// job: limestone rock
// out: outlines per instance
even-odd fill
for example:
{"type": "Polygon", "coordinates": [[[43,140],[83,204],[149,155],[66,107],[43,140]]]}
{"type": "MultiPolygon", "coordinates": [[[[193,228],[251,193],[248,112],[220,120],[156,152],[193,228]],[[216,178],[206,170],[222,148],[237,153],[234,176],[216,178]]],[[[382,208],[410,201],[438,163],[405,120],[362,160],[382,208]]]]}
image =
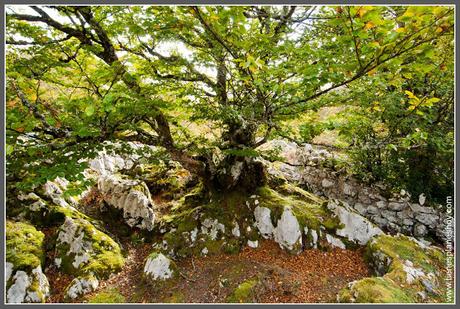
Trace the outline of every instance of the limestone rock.
{"type": "Polygon", "coordinates": [[[8,221],[6,223],[6,252],[5,275],[5,280],[6,302],[11,303],[30,303],[45,302],[49,294],[49,283],[45,275],[42,270],[42,264],[44,260],[43,242],[44,238],[44,234],[27,223],[8,221]]]}
{"type": "Polygon", "coordinates": [[[342,249],[346,249],[346,247],[344,243],[339,239],[329,234],[326,234],[326,239],[328,243],[334,247],[337,247],[342,249]]]}
{"type": "Polygon", "coordinates": [[[281,217],[278,221],[275,229],[274,230],[274,240],[282,247],[290,251],[297,252],[301,250],[302,245],[302,241],[300,227],[299,223],[297,219],[294,215],[289,207],[285,207],[281,217]]]}
{"type": "Polygon", "coordinates": [[[270,215],[271,213],[270,209],[263,207],[257,206],[254,211],[254,216],[256,221],[255,224],[259,231],[259,232],[263,238],[271,238],[273,235],[274,229],[275,229],[272,223],[270,215]]]}
{"type": "Polygon", "coordinates": [[[158,280],[164,280],[172,278],[177,275],[177,267],[174,262],[161,253],[153,252],[148,257],[145,264],[144,269],[144,274],[146,278],[153,281],[158,280]]]}
{"type": "Polygon", "coordinates": [[[344,225],[344,227],[336,230],[336,235],[348,238],[348,240],[352,241],[361,245],[365,245],[370,239],[376,235],[379,235],[383,233],[381,229],[377,227],[367,219],[359,214],[352,208],[348,204],[334,200],[330,200],[327,206],[332,212],[336,215],[340,221],[340,223],[344,225]]]}
{"type": "Polygon", "coordinates": [[[115,175],[107,175],[99,178],[98,183],[98,189],[103,195],[106,202],[112,206],[123,211],[123,215],[127,224],[133,227],[135,226],[150,231],[153,229],[156,216],[151,198],[150,193],[145,183],[133,180],[123,179],[115,175]]]}
{"type": "Polygon", "coordinates": [[[90,275],[80,277],[73,279],[67,288],[65,293],[66,297],[67,298],[74,299],[81,296],[96,290],[99,285],[99,281],[98,280],[94,275],[90,274],[90,275]]]}
{"type": "Polygon", "coordinates": [[[87,220],[83,218],[76,218],[66,217],[65,221],[60,227],[57,235],[56,246],[57,258],[61,269],[68,273],[81,274],[93,274],[99,278],[103,278],[107,277],[112,273],[119,271],[124,264],[124,260],[119,245],[107,235],[99,230],[87,220]]]}

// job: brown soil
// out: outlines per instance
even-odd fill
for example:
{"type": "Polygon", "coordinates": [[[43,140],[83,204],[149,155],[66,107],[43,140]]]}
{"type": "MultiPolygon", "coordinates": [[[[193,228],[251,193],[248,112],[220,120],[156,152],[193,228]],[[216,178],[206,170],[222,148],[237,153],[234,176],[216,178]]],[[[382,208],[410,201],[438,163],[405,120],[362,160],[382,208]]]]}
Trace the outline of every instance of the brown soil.
{"type": "MultiPolygon", "coordinates": [[[[260,281],[252,301],[260,303],[313,303],[336,302],[336,294],[349,282],[369,276],[370,272],[363,258],[362,249],[354,250],[348,250],[336,249],[326,252],[314,249],[306,250],[298,255],[291,255],[279,248],[278,244],[272,241],[261,241],[259,248],[254,249],[247,247],[238,254],[231,255],[223,254],[205,257],[196,257],[184,259],[177,262],[181,274],[177,279],[154,285],[150,285],[143,280],[142,273],[145,259],[151,250],[151,246],[147,244],[128,247],[128,256],[125,266],[121,272],[102,282],[97,291],[77,301],[84,302],[94,294],[107,288],[115,288],[125,297],[127,302],[142,303],[225,303],[227,298],[236,287],[245,280],[257,277],[260,281]]],[[[51,298],[56,302],[62,301],[62,296],[51,298]]]]}

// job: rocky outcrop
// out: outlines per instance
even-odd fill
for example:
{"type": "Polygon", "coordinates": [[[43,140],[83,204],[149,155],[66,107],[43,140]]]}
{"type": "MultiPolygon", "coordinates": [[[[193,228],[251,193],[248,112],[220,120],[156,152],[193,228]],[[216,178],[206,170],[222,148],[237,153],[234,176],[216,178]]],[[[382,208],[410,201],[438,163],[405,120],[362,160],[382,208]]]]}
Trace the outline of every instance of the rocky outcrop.
{"type": "Polygon", "coordinates": [[[73,218],[68,216],[58,230],[56,244],[56,254],[55,263],[58,268],[68,273],[78,275],[94,276],[98,278],[106,278],[111,274],[120,270],[124,263],[124,259],[121,253],[121,249],[117,243],[107,235],[99,230],[87,220],[83,218],[73,218]]]}
{"type": "Polygon", "coordinates": [[[276,179],[282,179],[299,184],[315,194],[331,199],[336,199],[346,202],[360,214],[381,228],[394,233],[402,233],[422,238],[430,234],[435,235],[441,239],[445,239],[445,214],[440,211],[436,205],[430,205],[425,195],[419,196],[418,203],[412,203],[409,194],[404,190],[387,198],[385,192],[385,186],[381,184],[368,185],[360,182],[351,175],[346,174],[337,169],[332,168],[334,155],[327,150],[307,144],[299,146],[292,142],[276,140],[267,143],[260,149],[267,150],[280,149],[280,156],[284,158],[284,162],[270,162],[262,160],[266,165],[268,173],[276,179]]]}
{"type": "Polygon", "coordinates": [[[134,180],[124,179],[120,176],[116,175],[106,175],[99,178],[98,183],[98,189],[101,193],[105,201],[110,205],[122,211],[127,224],[132,227],[136,227],[150,231],[154,228],[155,220],[156,216],[153,203],[148,189],[144,182],[134,180]]]}
{"type": "Polygon", "coordinates": [[[442,271],[446,256],[437,247],[427,246],[413,238],[402,235],[393,236],[385,235],[377,235],[367,244],[367,255],[369,263],[379,277],[366,278],[361,280],[352,282],[338,294],[338,300],[342,302],[373,303],[403,303],[426,302],[440,302],[446,291],[444,275],[442,271]]]}
{"type": "Polygon", "coordinates": [[[6,226],[6,260],[5,269],[6,303],[44,303],[49,295],[49,285],[48,280],[42,270],[42,266],[44,261],[44,255],[43,246],[44,234],[38,231],[32,226],[26,223],[20,222],[7,221],[6,226]]]}
{"type": "Polygon", "coordinates": [[[345,237],[349,240],[360,245],[366,245],[370,239],[374,236],[383,234],[383,231],[367,219],[359,214],[347,204],[345,202],[341,202],[337,200],[330,200],[327,205],[327,208],[333,212],[338,218],[343,227],[336,230],[336,235],[340,236],[345,237]]]}

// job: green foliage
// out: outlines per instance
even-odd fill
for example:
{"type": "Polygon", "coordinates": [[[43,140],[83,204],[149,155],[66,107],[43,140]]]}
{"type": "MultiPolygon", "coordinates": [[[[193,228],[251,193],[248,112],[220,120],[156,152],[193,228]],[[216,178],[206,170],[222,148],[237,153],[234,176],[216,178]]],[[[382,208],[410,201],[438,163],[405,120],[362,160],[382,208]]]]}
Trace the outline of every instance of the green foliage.
{"type": "MultiPolygon", "coordinates": [[[[6,36],[9,43],[6,55],[7,147],[7,176],[22,189],[31,188],[57,176],[77,179],[85,166],[79,159],[94,155],[94,147],[104,140],[135,140],[146,144],[162,146],[185,162],[195,156],[215,159],[220,155],[254,157],[261,155],[255,149],[259,141],[292,133],[285,121],[296,119],[306,112],[318,111],[322,106],[344,104],[354,106],[348,112],[349,124],[338,128],[352,146],[351,154],[363,176],[386,180],[397,187],[409,186],[414,194],[428,188],[427,194],[435,197],[451,191],[452,155],[453,6],[318,6],[312,7],[264,6],[260,7],[234,6],[193,7],[185,6],[87,6],[31,7],[38,14],[31,18],[14,12],[15,7],[8,7],[6,36]],[[49,21],[48,16],[61,16],[66,27],[49,21]],[[72,20],[87,19],[81,27],[73,25],[72,20]],[[377,135],[377,127],[382,127],[389,133],[377,135]],[[433,168],[435,173],[422,173],[433,168]]],[[[300,127],[303,140],[310,140],[324,130],[335,129],[342,124],[314,121],[300,127]]]]}

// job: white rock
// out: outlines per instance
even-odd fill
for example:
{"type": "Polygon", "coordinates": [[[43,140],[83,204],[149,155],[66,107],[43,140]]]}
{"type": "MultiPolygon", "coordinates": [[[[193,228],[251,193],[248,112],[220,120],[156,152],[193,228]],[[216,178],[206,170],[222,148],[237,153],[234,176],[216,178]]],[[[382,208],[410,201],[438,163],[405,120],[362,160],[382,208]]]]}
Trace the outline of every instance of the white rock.
{"type": "Polygon", "coordinates": [[[170,268],[171,262],[168,258],[161,253],[159,253],[156,257],[152,258],[149,257],[146,262],[144,269],[144,273],[154,280],[161,279],[170,279],[173,275],[173,270],[170,268]]]}
{"type": "Polygon", "coordinates": [[[223,233],[225,232],[225,227],[223,224],[219,223],[217,219],[214,219],[206,218],[202,223],[201,229],[202,233],[210,236],[211,240],[215,240],[217,237],[219,231],[223,233]]]}
{"type": "Polygon", "coordinates": [[[198,229],[196,227],[191,231],[190,236],[192,244],[193,243],[195,242],[197,237],[198,229]]]}
{"type": "Polygon", "coordinates": [[[243,167],[243,162],[239,161],[240,162],[236,162],[231,168],[230,173],[233,179],[233,180],[237,180],[239,177],[242,171],[243,167]]]}
{"type": "Polygon", "coordinates": [[[426,198],[425,193],[424,195],[423,193],[419,195],[419,204],[423,206],[426,200],[426,198]]]}
{"type": "Polygon", "coordinates": [[[98,285],[99,287],[99,282],[96,277],[92,276],[87,276],[89,277],[76,278],[72,280],[67,291],[66,296],[72,299],[74,299],[80,296],[91,292],[97,289],[98,285]]]}
{"type": "Polygon", "coordinates": [[[271,238],[273,234],[274,228],[274,227],[271,220],[270,213],[271,215],[271,210],[265,207],[263,207],[257,206],[254,211],[255,221],[255,226],[258,228],[259,232],[263,238],[271,238]]]}
{"type": "Polygon", "coordinates": [[[312,242],[313,248],[317,248],[318,236],[317,232],[315,232],[317,231],[312,229],[311,232],[312,238],[312,242]]]}
{"type": "Polygon", "coordinates": [[[208,251],[207,247],[204,247],[201,252],[203,255],[207,255],[208,251]]]}
{"type": "Polygon", "coordinates": [[[236,237],[240,237],[240,231],[238,222],[234,222],[234,226],[231,232],[232,232],[232,235],[236,237]]]}
{"type": "Polygon", "coordinates": [[[346,249],[346,247],[345,245],[340,239],[336,238],[329,234],[326,234],[326,238],[327,242],[331,244],[332,246],[337,247],[342,249],[346,249]]]}
{"type": "Polygon", "coordinates": [[[406,282],[410,284],[414,282],[414,280],[415,280],[420,277],[425,276],[424,272],[420,269],[413,267],[413,263],[410,261],[406,260],[404,264],[403,265],[403,269],[406,273],[406,282]]]}
{"type": "Polygon", "coordinates": [[[98,189],[103,194],[105,202],[114,207],[123,210],[123,215],[127,223],[131,226],[135,226],[150,231],[153,229],[156,217],[156,213],[154,207],[149,191],[145,183],[137,181],[124,179],[114,175],[107,175],[99,178],[98,181],[98,189]],[[140,186],[144,187],[142,191],[136,189],[140,186]]]}
{"type": "Polygon", "coordinates": [[[249,247],[253,248],[257,248],[258,246],[258,241],[256,240],[254,241],[248,240],[247,243],[249,247]]]}
{"type": "Polygon", "coordinates": [[[14,266],[12,263],[8,262],[6,262],[5,265],[5,283],[9,280],[12,274],[14,266]]]}
{"type": "Polygon", "coordinates": [[[26,272],[22,271],[17,271],[13,278],[14,282],[8,290],[7,295],[7,302],[10,303],[23,303],[25,299],[28,287],[29,287],[31,283],[28,276],[26,272]]]}
{"type": "Polygon", "coordinates": [[[54,262],[58,269],[59,268],[60,268],[62,262],[62,258],[56,258],[55,257],[54,262]]]}
{"type": "Polygon", "coordinates": [[[345,237],[349,240],[357,243],[361,245],[365,245],[373,236],[383,234],[383,231],[372,223],[367,219],[359,214],[352,208],[348,204],[341,202],[330,200],[327,206],[332,212],[336,215],[340,221],[340,223],[345,226],[341,229],[337,229],[336,234],[339,236],[345,237]]]}
{"type": "Polygon", "coordinates": [[[276,228],[274,230],[274,238],[277,243],[282,247],[286,248],[289,250],[293,250],[295,245],[299,243],[301,249],[302,241],[300,227],[297,218],[293,215],[292,211],[289,207],[285,207],[282,215],[280,219],[278,220],[276,228]]]}

